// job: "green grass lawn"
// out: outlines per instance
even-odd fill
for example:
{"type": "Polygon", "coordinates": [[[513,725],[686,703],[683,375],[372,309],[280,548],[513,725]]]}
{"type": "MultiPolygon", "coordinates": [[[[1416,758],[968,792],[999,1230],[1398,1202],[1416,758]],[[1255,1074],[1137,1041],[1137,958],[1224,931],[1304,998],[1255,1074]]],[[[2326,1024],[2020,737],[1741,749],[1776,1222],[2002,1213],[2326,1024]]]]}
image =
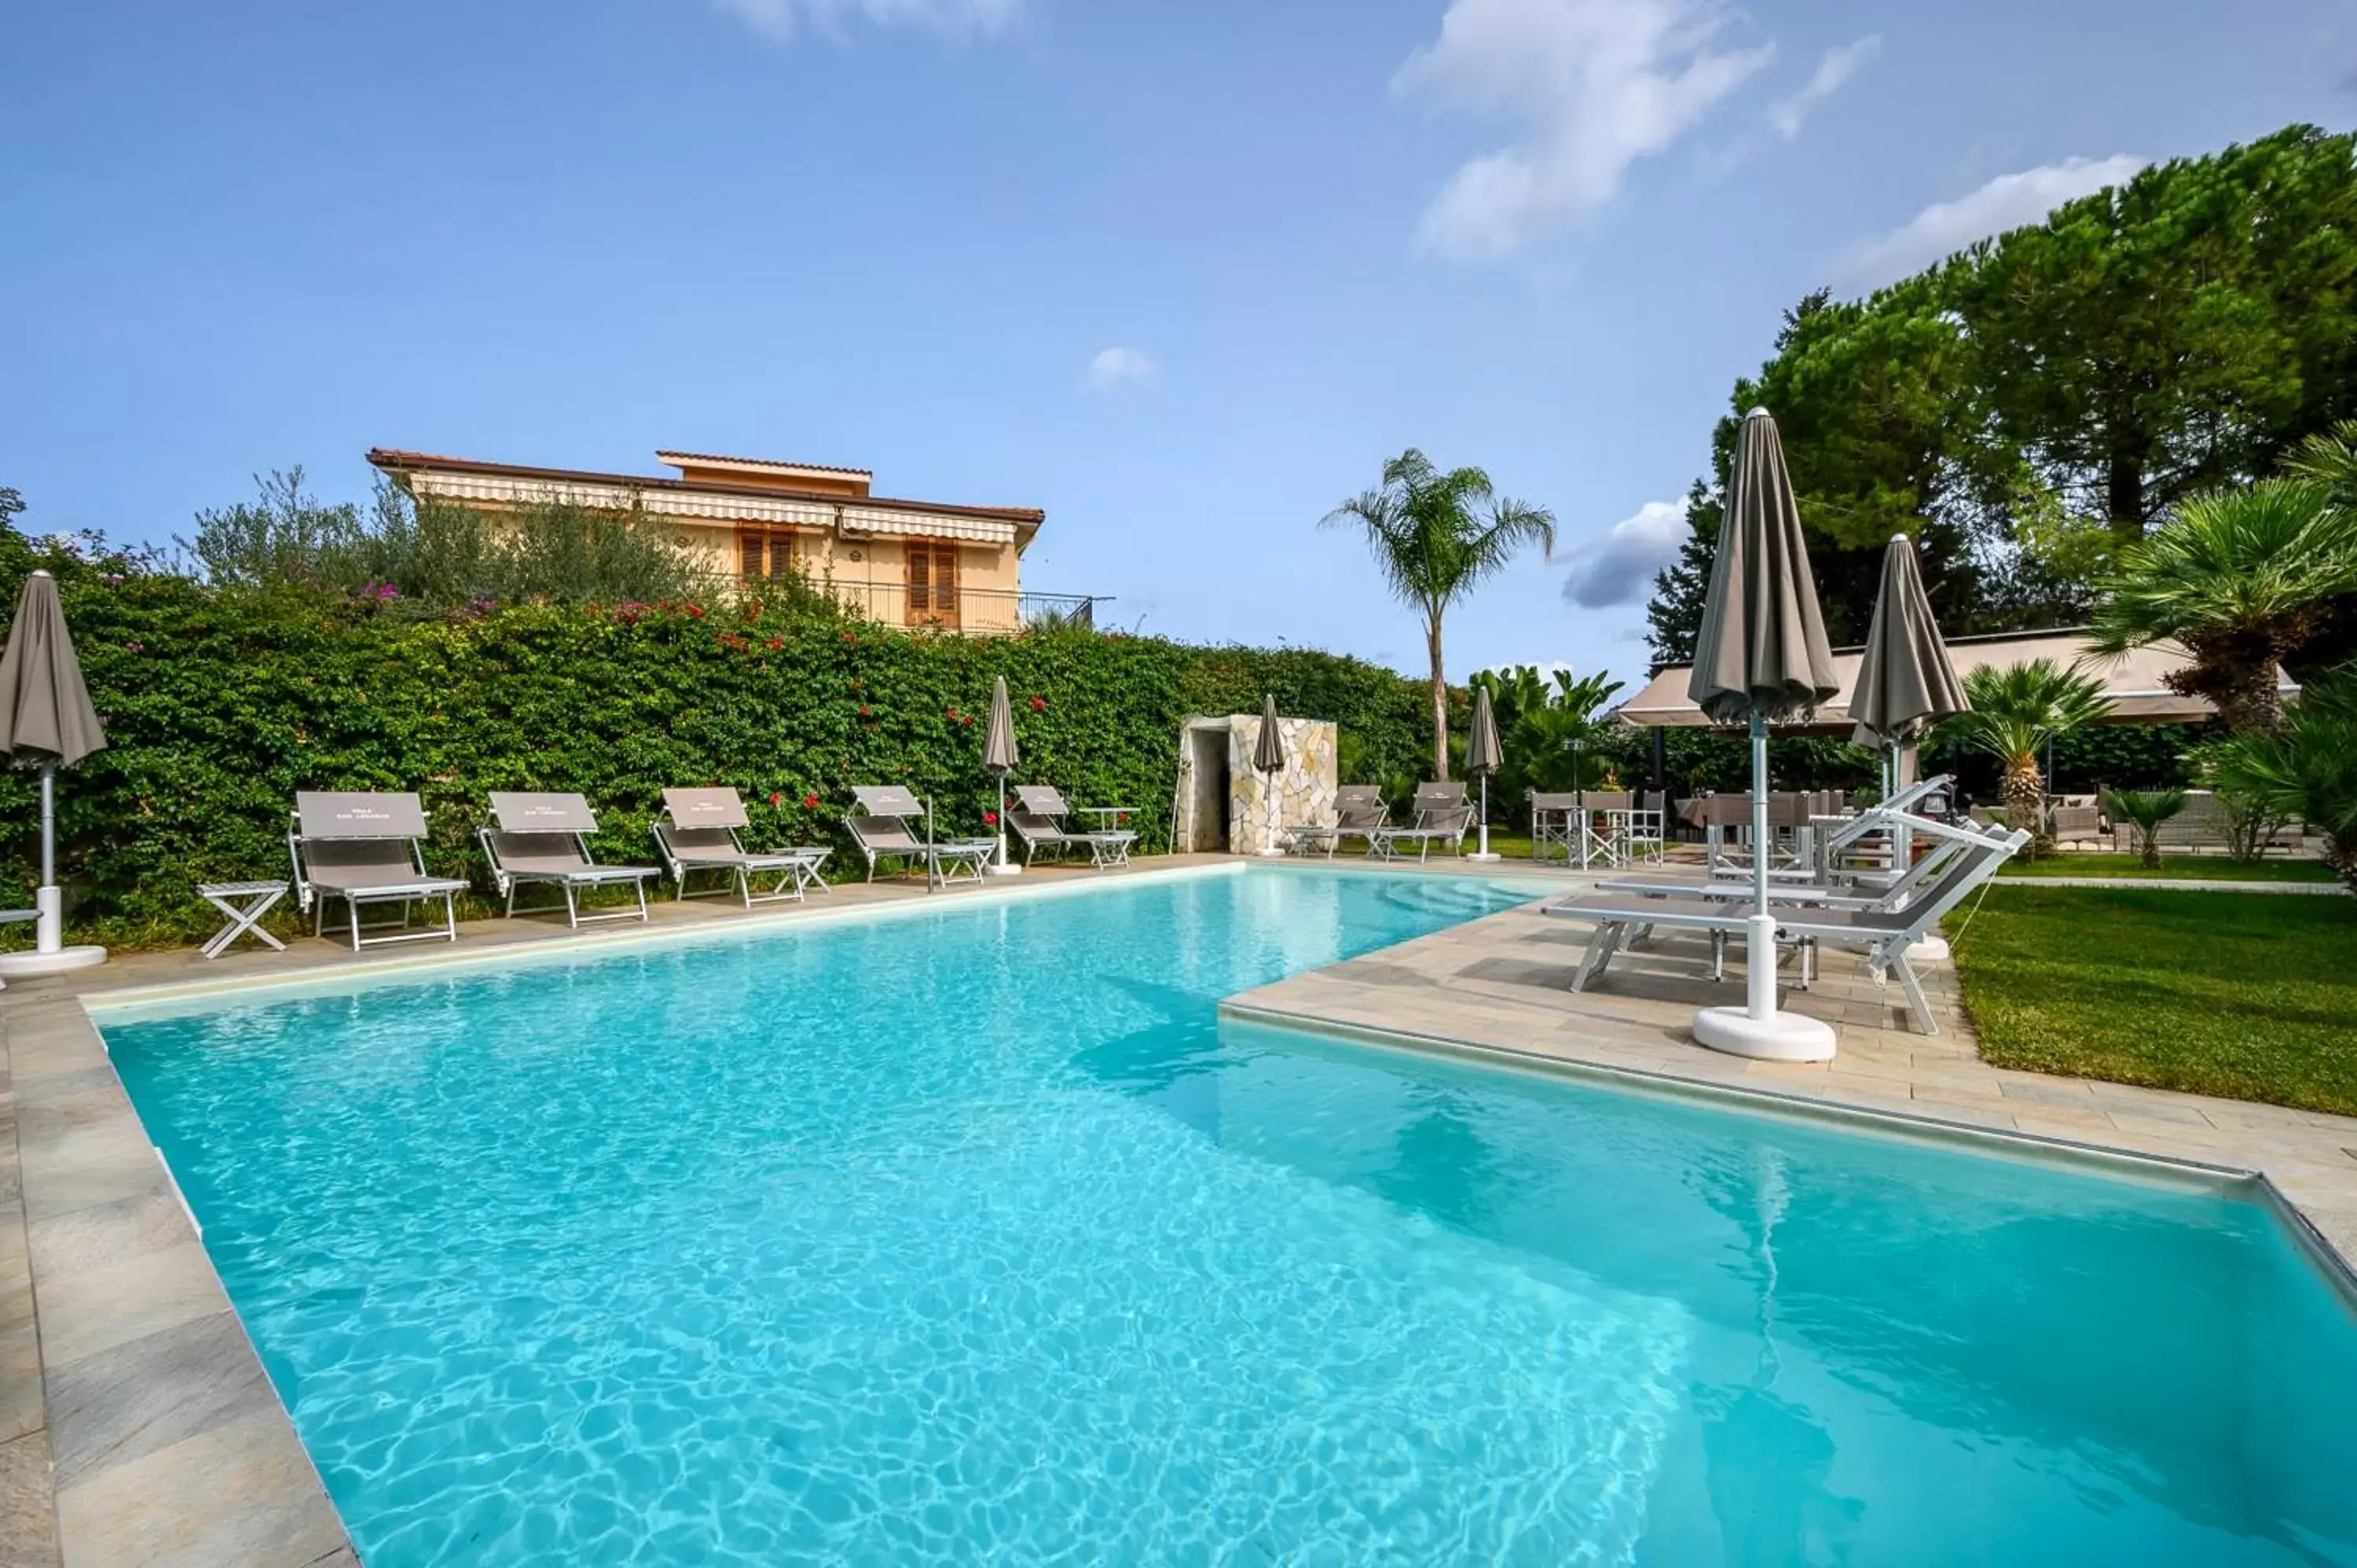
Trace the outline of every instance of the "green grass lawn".
{"type": "Polygon", "coordinates": [[[2357,900],[2213,892],[1994,886],[1967,926],[1961,912],[1949,918],[1963,996],[1980,1034],[1982,1056],[1993,1064],[2357,1115],[2357,900]]]}
{"type": "Polygon", "coordinates": [[[2003,875],[2028,877],[2065,877],[2070,876],[2243,881],[2333,882],[2338,879],[2330,867],[2319,860],[2271,858],[2254,864],[2238,863],[2223,855],[2165,855],[2159,871],[2147,870],[2134,854],[2066,853],[2030,862],[2017,858],[2003,866],[2003,875]]]}

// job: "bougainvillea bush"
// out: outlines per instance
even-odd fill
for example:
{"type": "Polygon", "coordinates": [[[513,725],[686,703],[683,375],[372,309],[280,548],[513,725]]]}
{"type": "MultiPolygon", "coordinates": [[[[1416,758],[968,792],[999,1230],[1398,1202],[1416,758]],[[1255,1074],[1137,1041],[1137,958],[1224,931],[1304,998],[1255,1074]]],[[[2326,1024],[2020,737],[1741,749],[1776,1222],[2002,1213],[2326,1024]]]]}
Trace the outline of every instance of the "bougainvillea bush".
{"type": "MultiPolygon", "coordinates": [[[[317,588],[211,586],[99,544],[37,542],[0,526],[0,617],[11,615],[22,575],[38,565],[53,570],[110,745],[60,782],[60,860],[73,924],[90,939],[128,947],[181,942],[211,927],[198,883],[285,875],[287,814],[298,789],[416,789],[431,822],[430,865],[488,885],[472,840],[493,789],[582,790],[600,815],[599,856],[646,865],[662,788],[720,783],[743,792],[763,840],[839,843],[854,783],[902,782],[935,803],[945,831],[979,832],[996,792],[980,762],[993,677],[1007,677],[1027,779],[1058,783],[1079,803],[1135,806],[1146,849],[1166,844],[1181,721],[1189,714],[1254,711],[1265,690],[1287,712],[1337,720],[1377,775],[1422,776],[1426,696],[1416,683],[1360,660],[1305,650],[1212,647],[1068,628],[977,639],[884,629],[845,616],[818,595],[784,595],[782,603],[478,603],[430,612],[408,601],[317,588]]],[[[37,810],[31,774],[0,772],[0,903],[36,881],[37,810]]]]}

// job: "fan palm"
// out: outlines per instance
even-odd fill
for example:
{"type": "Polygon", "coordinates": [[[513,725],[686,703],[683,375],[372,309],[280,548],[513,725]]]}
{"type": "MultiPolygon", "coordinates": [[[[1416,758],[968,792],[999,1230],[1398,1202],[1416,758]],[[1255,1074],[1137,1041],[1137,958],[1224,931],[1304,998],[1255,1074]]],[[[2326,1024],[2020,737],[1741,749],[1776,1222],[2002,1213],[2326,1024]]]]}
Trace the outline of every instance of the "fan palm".
{"type": "MultiPolygon", "coordinates": [[[[2096,647],[2106,653],[2174,638],[2193,654],[2191,666],[2168,678],[2173,689],[2210,699],[2232,733],[2275,732],[2284,720],[2275,675],[2279,662],[2309,639],[2328,600],[2357,589],[2357,513],[2335,503],[2333,487],[2319,478],[2272,478],[2236,489],[2212,492],[2184,500],[2159,531],[2123,551],[2115,574],[2103,583],[2093,619],[2096,647]]],[[[2357,479],[2357,449],[2346,454],[2357,479]]],[[[2311,447],[2306,457],[2321,461],[2320,449],[2311,447]]]]}
{"type": "Polygon", "coordinates": [[[2278,733],[2233,736],[2208,751],[2206,757],[2222,794],[2231,792],[2252,800],[2275,817],[2300,819],[2326,838],[2326,859],[2357,892],[2357,669],[2344,668],[2340,673],[2311,682],[2278,733]]]}
{"type": "Polygon", "coordinates": [[[1385,465],[1381,488],[1344,501],[1322,520],[1321,527],[1358,525],[1364,531],[1379,567],[1394,594],[1423,614],[1429,659],[1436,779],[1448,779],[1447,687],[1442,639],[1445,613],[1527,543],[1536,542],[1550,555],[1555,545],[1555,518],[1544,509],[1495,495],[1490,477],[1477,467],[1440,472],[1420,450],[1411,448],[1385,465]]]}
{"type": "Polygon", "coordinates": [[[1986,666],[1974,670],[1964,682],[1972,710],[1943,721],[1939,731],[1998,759],[2002,766],[2007,823],[2038,834],[2037,849],[2044,848],[2043,779],[2038,757],[2047,743],[2101,719],[2113,707],[2100,682],[2075,665],[2067,668],[2048,658],[2000,667],[1986,666]]]}
{"type": "Polygon", "coordinates": [[[2143,866],[2158,871],[2161,865],[2158,834],[2161,823],[2183,811],[2188,796],[2181,789],[2103,791],[2104,806],[2112,817],[2131,823],[2136,831],[2136,842],[2143,866]]]}

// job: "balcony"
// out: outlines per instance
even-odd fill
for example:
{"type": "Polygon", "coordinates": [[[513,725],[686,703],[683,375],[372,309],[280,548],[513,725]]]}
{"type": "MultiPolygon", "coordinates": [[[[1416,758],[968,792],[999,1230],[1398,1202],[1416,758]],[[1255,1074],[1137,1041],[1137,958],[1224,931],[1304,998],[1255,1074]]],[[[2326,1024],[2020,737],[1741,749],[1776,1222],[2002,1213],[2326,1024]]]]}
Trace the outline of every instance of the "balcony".
{"type": "MultiPolygon", "coordinates": [[[[982,635],[1001,635],[1046,627],[1094,629],[1097,606],[1113,603],[1111,596],[1042,593],[1019,590],[887,582],[846,581],[838,578],[810,585],[818,591],[829,592],[852,613],[883,625],[982,635]]],[[[726,580],[730,589],[758,596],[767,579],[732,576],[726,580]]]]}

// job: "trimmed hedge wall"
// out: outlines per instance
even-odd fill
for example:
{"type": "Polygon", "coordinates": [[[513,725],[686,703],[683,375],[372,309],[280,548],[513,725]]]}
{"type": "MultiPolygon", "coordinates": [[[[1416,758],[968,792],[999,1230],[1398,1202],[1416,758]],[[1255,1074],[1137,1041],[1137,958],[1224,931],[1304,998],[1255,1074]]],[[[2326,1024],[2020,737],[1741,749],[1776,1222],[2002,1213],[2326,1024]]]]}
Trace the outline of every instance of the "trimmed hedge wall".
{"type": "MultiPolygon", "coordinates": [[[[126,557],[67,551],[0,529],[0,616],[11,615],[21,577],[38,564],[55,572],[110,746],[60,779],[60,856],[72,923],[86,938],[122,946],[177,944],[210,929],[214,913],[193,892],[197,883],[285,874],[286,815],[298,789],[418,789],[433,827],[428,863],[488,885],[472,837],[492,789],[579,789],[601,815],[600,857],[648,863],[650,823],[666,785],[732,784],[753,804],[758,839],[842,843],[834,872],[855,865],[840,825],[852,783],[902,782],[935,800],[949,830],[978,832],[995,791],[979,763],[993,677],[1007,677],[1025,761],[1017,779],[1055,781],[1081,802],[1135,805],[1146,848],[1164,848],[1184,716],[1255,711],[1265,689],[1286,712],[1338,720],[1373,777],[1423,777],[1426,746],[1421,685],[1363,661],[1308,651],[1194,647],[1157,639],[1070,631],[973,640],[877,629],[809,600],[786,606],[518,606],[439,616],[325,592],[213,589],[126,557]]],[[[38,807],[32,775],[9,769],[0,776],[0,879],[27,888],[37,880],[38,807]]]]}

